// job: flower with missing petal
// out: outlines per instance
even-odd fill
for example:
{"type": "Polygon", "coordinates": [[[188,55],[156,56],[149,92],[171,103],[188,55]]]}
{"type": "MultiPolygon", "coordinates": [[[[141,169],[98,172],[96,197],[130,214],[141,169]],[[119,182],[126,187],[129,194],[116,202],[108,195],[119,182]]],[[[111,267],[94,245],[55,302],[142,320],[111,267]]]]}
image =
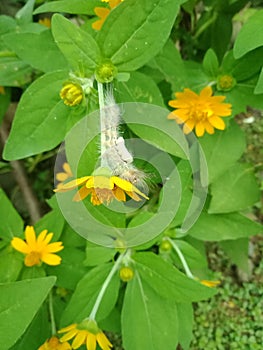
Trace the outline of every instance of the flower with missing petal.
{"type": "Polygon", "coordinates": [[[109,3],[110,8],[102,7],[95,7],[94,11],[95,13],[100,19],[92,23],[92,28],[96,30],[100,30],[103,24],[110,13],[112,9],[113,9],[123,1],[125,0],[103,0],[101,1],[109,3]]]}
{"type": "Polygon", "coordinates": [[[63,163],[62,167],[64,171],[62,172],[58,172],[55,177],[56,177],[56,180],[59,181],[59,182],[56,187],[59,188],[63,185],[63,182],[73,177],[73,175],[70,167],[68,163],[66,162],[64,163],[63,163]]]}
{"type": "Polygon", "coordinates": [[[225,124],[221,117],[231,116],[231,104],[223,103],[226,97],[224,96],[212,96],[213,92],[211,86],[207,86],[201,91],[199,95],[189,89],[184,89],[184,92],[175,93],[176,99],[168,102],[170,106],[177,109],[169,114],[168,119],[174,119],[179,124],[185,123],[184,124],[183,130],[186,135],[195,128],[195,132],[198,137],[203,136],[205,132],[210,134],[214,134],[214,129],[225,130],[225,124]]]}
{"type": "Polygon", "coordinates": [[[38,265],[43,262],[49,265],[59,265],[61,262],[61,257],[53,253],[59,252],[64,248],[61,242],[57,242],[49,243],[53,237],[53,233],[48,233],[47,234],[48,230],[43,230],[37,237],[33,226],[27,226],[25,230],[25,242],[22,238],[15,237],[12,239],[11,244],[13,248],[22,253],[25,254],[24,264],[29,267],[33,266],[38,265]]]}
{"type": "Polygon", "coordinates": [[[67,333],[61,337],[60,342],[64,342],[74,338],[72,345],[72,349],[78,349],[82,345],[86,345],[86,350],[96,350],[96,346],[98,342],[98,344],[102,350],[110,350],[112,347],[112,345],[108,339],[102,331],[98,327],[96,322],[88,319],[78,324],[73,324],[58,331],[58,333],[67,333]]]}
{"type": "Polygon", "coordinates": [[[46,340],[44,344],[43,344],[37,349],[40,350],[70,350],[72,349],[70,344],[67,342],[62,343],[57,337],[53,336],[51,338],[46,340]]]}
{"type": "Polygon", "coordinates": [[[121,178],[116,176],[98,175],[91,176],[85,176],[74,180],[60,186],[60,188],[53,190],[56,192],[65,192],[81,186],[81,187],[76,194],[73,199],[75,201],[80,201],[86,198],[91,193],[91,202],[94,206],[99,205],[103,203],[109,204],[113,199],[124,202],[126,201],[126,194],[134,200],[136,201],[140,201],[142,197],[148,200],[148,197],[137,188],[130,182],[121,178]]]}

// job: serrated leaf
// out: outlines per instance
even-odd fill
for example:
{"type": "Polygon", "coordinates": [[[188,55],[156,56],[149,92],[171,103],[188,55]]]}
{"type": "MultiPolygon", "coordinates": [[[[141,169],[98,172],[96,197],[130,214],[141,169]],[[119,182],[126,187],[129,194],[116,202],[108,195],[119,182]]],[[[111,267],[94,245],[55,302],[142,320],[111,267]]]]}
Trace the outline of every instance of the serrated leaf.
{"type": "Polygon", "coordinates": [[[74,113],[74,109],[65,105],[58,95],[64,82],[67,78],[67,73],[63,71],[48,73],[33,82],[28,88],[22,96],[17,109],[11,131],[4,150],[4,158],[8,160],[20,159],[49,150],[57,146],[64,138],[66,131],[66,122],[70,115],[74,113]],[[51,130],[56,130],[56,132],[51,132],[51,130]]]}
{"type": "Polygon", "coordinates": [[[257,202],[260,198],[260,191],[253,170],[250,165],[244,164],[235,164],[224,173],[220,177],[217,181],[213,182],[211,186],[211,192],[212,198],[210,203],[208,213],[225,213],[243,210],[251,206],[257,202]]]}
{"type": "Polygon", "coordinates": [[[249,237],[253,235],[259,234],[262,230],[262,226],[257,223],[238,213],[224,214],[210,214],[203,212],[198,219],[194,225],[189,229],[187,233],[191,236],[197,239],[204,241],[215,241],[232,240],[244,237],[249,237]]]}
{"type": "Polygon", "coordinates": [[[70,65],[75,72],[80,73],[92,74],[100,61],[101,57],[100,50],[96,42],[93,37],[83,30],[71,22],[61,15],[55,14],[52,18],[52,24],[51,29],[56,43],[61,51],[64,55],[70,65]]]}
{"type": "Polygon", "coordinates": [[[261,30],[262,26],[263,18],[263,10],[259,10],[252,16],[248,20],[241,29],[236,39],[234,46],[234,54],[235,58],[239,58],[248,52],[254,49],[263,45],[263,31],[261,30]]]}
{"type": "Polygon", "coordinates": [[[25,331],[45,299],[48,293],[54,284],[56,279],[52,276],[49,277],[3,284],[0,284],[0,292],[1,296],[0,305],[0,321],[1,325],[0,334],[0,346],[2,350],[8,350],[18,339],[25,331]]]}
{"type": "MultiPolygon", "coordinates": [[[[74,322],[79,322],[88,317],[94,305],[95,301],[102,286],[106,278],[113,266],[112,262],[107,264],[104,264],[97,267],[88,272],[78,284],[73,295],[62,316],[61,322],[62,326],[66,326],[74,322]]],[[[98,311],[96,318],[97,322],[107,317],[113,308],[116,302],[118,296],[120,280],[118,276],[114,275],[109,284],[103,298],[98,311]]]]}
{"type": "Polygon", "coordinates": [[[67,62],[55,43],[50,31],[51,30],[46,30],[39,33],[15,33],[4,35],[3,38],[4,42],[9,49],[15,52],[17,56],[23,60],[24,62],[41,71],[46,72],[58,70],[62,67],[65,69],[67,68],[67,62]]]}
{"type": "Polygon", "coordinates": [[[1,205],[0,216],[0,237],[5,240],[9,242],[10,242],[13,237],[15,236],[19,237],[22,236],[23,232],[23,228],[24,224],[22,219],[15,209],[2,189],[0,189],[0,201],[1,205]]]}
{"type": "Polygon", "coordinates": [[[179,9],[180,1],[168,0],[159,0],[155,1],[149,0],[144,0],[140,1],[134,0],[130,0],[121,4],[110,13],[98,35],[98,42],[106,57],[111,59],[113,64],[117,66],[119,71],[130,71],[138,69],[158,53],[167,40],[179,9]]]}
{"type": "Polygon", "coordinates": [[[136,274],[134,278],[128,283],[122,310],[122,326],[123,344],[126,350],[144,349],[161,350],[165,347],[166,350],[175,350],[178,340],[178,326],[177,311],[175,302],[161,297],[143,280],[139,274],[136,274]]]}

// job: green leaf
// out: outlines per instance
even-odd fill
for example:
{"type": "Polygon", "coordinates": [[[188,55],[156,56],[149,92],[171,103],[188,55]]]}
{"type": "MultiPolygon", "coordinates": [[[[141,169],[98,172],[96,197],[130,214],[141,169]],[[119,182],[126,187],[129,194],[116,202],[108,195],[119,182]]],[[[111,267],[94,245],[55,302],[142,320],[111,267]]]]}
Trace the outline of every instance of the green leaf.
{"type": "Polygon", "coordinates": [[[165,261],[159,256],[150,252],[147,253],[143,252],[141,253],[136,253],[133,257],[133,259],[136,263],[136,268],[143,280],[147,282],[155,291],[157,293],[164,298],[170,298],[176,300],[176,302],[182,302],[199,301],[210,297],[214,295],[215,291],[186,276],[169,263],[165,261]]]}
{"type": "Polygon", "coordinates": [[[188,147],[186,140],[177,124],[172,121],[167,119],[169,111],[158,106],[139,103],[141,104],[136,105],[136,114],[134,104],[124,104],[124,113],[122,117],[132,131],[139,137],[157,148],[181,158],[187,158],[188,151],[188,147]]]}
{"type": "Polygon", "coordinates": [[[116,250],[114,249],[96,245],[89,242],[87,242],[86,254],[86,258],[83,263],[86,266],[94,266],[107,262],[113,258],[116,253],[116,250]]]}
{"type": "Polygon", "coordinates": [[[75,289],[77,284],[82,277],[86,274],[88,270],[83,266],[83,261],[85,258],[85,253],[81,250],[76,248],[66,247],[60,252],[58,254],[62,259],[61,264],[57,266],[53,266],[47,267],[48,274],[57,276],[57,280],[56,284],[57,286],[71,290],[75,289]]]}
{"type": "Polygon", "coordinates": [[[56,241],[59,239],[63,229],[65,221],[63,216],[60,210],[56,209],[51,211],[42,217],[34,226],[37,234],[40,234],[40,232],[47,229],[49,231],[47,232],[51,232],[54,234],[52,240],[52,241],[56,241]]]}
{"type": "Polygon", "coordinates": [[[241,29],[236,39],[234,46],[234,54],[235,58],[239,58],[248,52],[254,49],[263,45],[263,33],[262,29],[263,15],[263,10],[259,10],[252,16],[248,20],[241,29]]]}
{"type": "Polygon", "coordinates": [[[220,242],[220,245],[222,248],[230,258],[232,262],[238,266],[241,269],[247,273],[249,273],[248,257],[249,249],[249,242],[248,238],[242,238],[234,240],[229,240],[220,242]]]}
{"type": "Polygon", "coordinates": [[[254,91],[255,94],[263,94],[263,67],[260,73],[258,81],[254,91]]]}
{"type": "Polygon", "coordinates": [[[193,308],[192,304],[188,303],[178,303],[177,306],[177,311],[179,323],[178,324],[178,329],[179,337],[178,335],[179,342],[183,350],[188,350],[190,346],[191,341],[193,337],[192,330],[194,321],[193,308]]]}
{"type": "MultiPolygon", "coordinates": [[[[82,279],[78,284],[73,295],[62,316],[61,322],[62,326],[66,326],[74,322],[79,322],[88,317],[94,305],[96,299],[106,278],[113,266],[113,263],[107,263],[99,266],[93,269],[85,275],[82,279]]],[[[101,320],[106,318],[113,308],[116,302],[118,296],[120,280],[116,273],[111,280],[107,288],[99,308],[96,318],[98,322],[101,320]]]]}
{"type": "Polygon", "coordinates": [[[157,294],[137,273],[134,278],[128,283],[123,304],[122,313],[122,325],[123,345],[126,350],[144,349],[159,350],[165,349],[166,350],[173,350],[176,348],[178,341],[178,322],[176,305],[174,301],[164,299],[157,294]]]}
{"type": "Polygon", "coordinates": [[[28,0],[25,4],[16,14],[16,16],[15,16],[19,24],[23,24],[27,23],[32,22],[33,16],[32,17],[34,5],[35,4],[35,0],[28,0]]]}
{"type": "Polygon", "coordinates": [[[55,282],[55,277],[51,276],[51,277],[15,282],[14,283],[0,284],[0,292],[1,296],[0,305],[0,321],[1,325],[0,334],[0,346],[2,350],[8,350],[18,339],[25,331],[40,307],[55,282]]]}
{"type": "Polygon", "coordinates": [[[163,99],[160,91],[155,83],[152,78],[144,74],[137,72],[133,72],[130,77],[130,79],[126,82],[122,82],[118,84],[117,89],[117,93],[121,102],[140,102],[154,104],[161,106],[163,106],[163,99]]]}
{"type": "Polygon", "coordinates": [[[130,0],[121,4],[113,10],[107,18],[103,26],[98,35],[98,42],[105,56],[112,60],[113,64],[117,66],[119,71],[130,71],[138,69],[158,53],[165,43],[169,35],[176,16],[178,12],[181,1],[167,0],[159,0],[155,1],[149,0],[144,0],[140,1],[134,0],[130,0]]]}
{"type": "Polygon", "coordinates": [[[72,68],[76,73],[83,73],[91,75],[94,71],[101,58],[100,50],[95,40],[86,32],[59,14],[55,14],[52,18],[52,33],[54,37],[56,43],[61,51],[62,52],[72,68]]]}
{"type": "Polygon", "coordinates": [[[50,31],[51,30],[46,30],[39,33],[15,33],[4,35],[3,38],[4,42],[9,49],[15,52],[17,56],[23,60],[24,62],[41,71],[46,72],[59,70],[62,66],[65,70],[67,66],[67,62],[55,43],[50,31]]]}
{"type": "Polygon", "coordinates": [[[51,332],[49,320],[49,316],[47,311],[47,307],[42,306],[22,337],[10,350],[34,350],[38,349],[40,345],[44,343],[46,339],[50,337],[51,332]]]}
{"type": "Polygon", "coordinates": [[[0,201],[1,205],[0,218],[0,237],[5,240],[9,242],[15,236],[21,237],[23,233],[23,228],[24,224],[22,219],[17,212],[2,189],[0,189],[0,201]]]}
{"type": "Polygon", "coordinates": [[[57,146],[64,138],[66,131],[66,122],[70,115],[74,113],[74,109],[65,105],[59,96],[59,92],[64,82],[67,78],[67,73],[63,71],[48,73],[33,82],[23,94],[18,106],[12,128],[4,150],[4,156],[6,160],[11,160],[23,158],[49,150],[57,146]],[[51,132],[51,130],[56,130],[56,132],[51,132]]]}
{"type": "Polygon", "coordinates": [[[212,197],[209,208],[208,213],[225,213],[243,210],[251,206],[257,202],[260,198],[260,191],[253,170],[250,165],[244,164],[235,164],[220,176],[216,181],[212,183],[211,188],[211,193],[212,197]]]}
{"type": "Polygon", "coordinates": [[[219,63],[216,55],[213,49],[208,49],[204,57],[203,64],[203,66],[204,70],[209,77],[216,77],[218,74],[219,67],[219,63]]]}
{"type": "Polygon", "coordinates": [[[213,135],[205,135],[204,137],[200,138],[199,142],[204,152],[207,164],[209,177],[209,182],[212,182],[221,175],[229,168],[240,158],[244,151],[246,147],[245,137],[244,134],[238,125],[233,121],[226,130],[222,131],[218,131],[213,135]]]}
{"type": "Polygon", "coordinates": [[[9,246],[6,249],[1,251],[0,256],[0,283],[13,282],[17,279],[19,275],[23,265],[23,257],[21,253],[19,253],[9,246]]]}
{"type": "Polygon", "coordinates": [[[54,1],[46,3],[45,3],[37,8],[34,12],[34,14],[37,14],[47,12],[63,12],[73,14],[80,14],[93,15],[94,13],[94,8],[97,6],[103,6],[103,4],[98,0],[74,0],[74,2],[71,0],[62,0],[58,1],[54,1]]]}
{"type": "Polygon", "coordinates": [[[193,237],[200,240],[205,241],[215,241],[232,240],[240,238],[252,236],[262,232],[262,226],[257,223],[238,213],[224,214],[210,214],[203,212],[198,219],[194,225],[189,229],[187,233],[193,237]]]}
{"type": "Polygon", "coordinates": [[[5,86],[21,86],[30,81],[31,77],[32,69],[30,66],[21,60],[12,53],[9,57],[0,57],[0,85],[5,86]]]}
{"type": "Polygon", "coordinates": [[[191,268],[193,269],[205,267],[207,266],[207,262],[205,257],[196,249],[190,244],[188,242],[181,240],[176,240],[175,242],[183,254],[186,260],[190,267],[191,268]]]}

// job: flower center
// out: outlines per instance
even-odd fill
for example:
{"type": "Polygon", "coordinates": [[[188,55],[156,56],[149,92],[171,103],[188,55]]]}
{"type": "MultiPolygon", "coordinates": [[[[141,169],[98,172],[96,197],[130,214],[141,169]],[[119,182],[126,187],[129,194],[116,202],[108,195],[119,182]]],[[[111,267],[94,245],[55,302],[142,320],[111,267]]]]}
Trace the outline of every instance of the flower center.
{"type": "Polygon", "coordinates": [[[218,77],[217,88],[220,91],[228,91],[232,89],[235,85],[236,82],[234,78],[230,75],[223,75],[218,77]]]}
{"type": "Polygon", "coordinates": [[[207,120],[212,114],[213,116],[213,112],[209,107],[209,106],[203,103],[196,103],[190,110],[190,117],[194,119],[195,121],[199,122],[203,122],[207,120]]]}
{"type": "Polygon", "coordinates": [[[40,264],[41,260],[41,253],[34,251],[31,252],[26,256],[25,261],[25,265],[29,267],[34,266],[40,264]]]}

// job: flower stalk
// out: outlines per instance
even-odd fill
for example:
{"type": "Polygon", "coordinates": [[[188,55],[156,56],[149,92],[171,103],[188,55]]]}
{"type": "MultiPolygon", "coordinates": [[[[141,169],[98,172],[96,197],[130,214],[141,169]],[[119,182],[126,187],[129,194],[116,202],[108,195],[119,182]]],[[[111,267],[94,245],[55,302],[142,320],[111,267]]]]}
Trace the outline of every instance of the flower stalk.
{"type": "Polygon", "coordinates": [[[184,257],[184,256],[176,243],[168,237],[167,238],[168,242],[169,241],[176,252],[183,266],[187,276],[192,279],[196,279],[195,278],[191,272],[189,267],[184,257]]]}
{"type": "Polygon", "coordinates": [[[96,315],[102,300],[107,289],[111,280],[118,269],[127,252],[128,251],[126,251],[121,254],[120,254],[113,267],[109,274],[105,280],[99,293],[92,310],[89,316],[87,319],[95,321],[96,315]]]}
{"type": "Polygon", "coordinates": [[[56,327],[54,312],[53,304],[53,300],[52,289],[49,293],[48,301],[49,309],[50,318],[51,324],[51,329],[52,335],[56,335],[57,332],[56,327]]]}

